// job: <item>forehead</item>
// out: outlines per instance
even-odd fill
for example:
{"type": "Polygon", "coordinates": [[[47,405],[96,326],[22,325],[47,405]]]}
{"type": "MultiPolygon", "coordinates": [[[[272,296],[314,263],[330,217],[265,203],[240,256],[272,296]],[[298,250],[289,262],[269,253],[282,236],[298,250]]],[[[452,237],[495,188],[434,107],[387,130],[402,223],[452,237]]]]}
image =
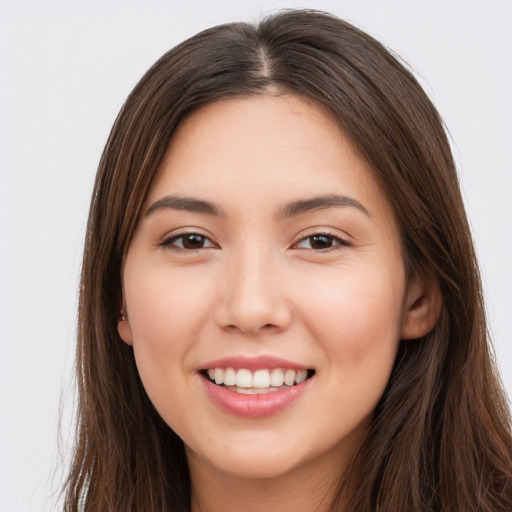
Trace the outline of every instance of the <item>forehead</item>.
{"type": "Polygon", "coordinates": [[[148,205],[167,193],[199,196],[214,203],[221,203],[224,209],[240,204],[260,208],[280,202],[302,198],[306,195],[344,194],[368,204],[368,209],[388,214],[390,209],[366,161],[358,155],[351,143],[330,115],[312,102],[293,95],[262,96],[221,100],[203,107],[189,116],[180,124],[171,140],[163,161],[152,184],[147,200],[148,205]]]}

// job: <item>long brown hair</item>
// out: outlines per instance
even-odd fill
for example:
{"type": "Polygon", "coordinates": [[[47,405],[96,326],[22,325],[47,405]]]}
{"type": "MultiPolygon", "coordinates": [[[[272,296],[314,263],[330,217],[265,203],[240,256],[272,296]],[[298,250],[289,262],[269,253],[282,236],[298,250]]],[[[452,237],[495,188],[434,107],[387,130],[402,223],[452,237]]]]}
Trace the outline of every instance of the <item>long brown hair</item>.
{"type": "MultiPolygon", "coordinates": [[[[372,424],[353,466],[363,477],[354,488],[347,511],[512,511],[512,444],[508,408],[490,352],[478,268],[450,148],[440,116],[411,73],[386,48],[366,34],[332,15],[311,11],[282,11],[256,24],[235,23],[206,30],[166,53],[144,76],[127,99],[115,123],[101,159],[92,200],[86,238],[80,292],[77,362],[79,397],[74,459],[66,486],[65,510],[77,512],[81,497],[86,511],[184,511],[190,509],[190,483],[183,443],[158,415],[141,385],[131,348],[121,341],[116,329],[121,301],[121,266],[149,187],[175,129],[187,114],[220,98],[264,94],[277,90],[307,97],[330,112],[370,165],[393,208],[400,227],[406,265],[439,286],[443,303],[440,318],[433,330],[421,340],[402,341],[389,384],[375,411],[372,424]]],[[[341,506],[335,499],[333,511],[341,506]]]]}

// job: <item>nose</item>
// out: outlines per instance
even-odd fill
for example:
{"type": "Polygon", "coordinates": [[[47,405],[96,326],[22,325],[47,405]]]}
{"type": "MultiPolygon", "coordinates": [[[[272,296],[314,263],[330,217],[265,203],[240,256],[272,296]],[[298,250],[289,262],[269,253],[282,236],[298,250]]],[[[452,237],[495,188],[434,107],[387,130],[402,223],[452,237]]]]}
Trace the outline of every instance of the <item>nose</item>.
{"type": "Polygon", "coordinates": [[[214,316],[217,323],[221,328],[253,335],[265,332],[277,332],[284,331],[290,324],[292,317],[292,309],[285,292],[282,275],[278,268],[277,262],[269,255],[253,247],[235,255],[226,262],[226,268],[221,277],[221,282],[219,288],[219,300],[216,307],[214,316]]]}

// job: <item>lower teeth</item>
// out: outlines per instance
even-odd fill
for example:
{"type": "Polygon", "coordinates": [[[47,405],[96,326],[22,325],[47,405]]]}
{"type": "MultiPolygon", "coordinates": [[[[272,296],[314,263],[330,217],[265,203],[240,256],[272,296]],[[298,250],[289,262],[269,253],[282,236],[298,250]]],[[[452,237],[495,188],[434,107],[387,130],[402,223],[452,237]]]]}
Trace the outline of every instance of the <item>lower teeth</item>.
{"type": "Polygon", "coordinates": [[[288,386],[284,385],[280,387],[258,388],[243,388],[235,386],[221,386],[233,392],[244,394],[264,394],[277,391],[281,389],[287,389],[292,386],[288,386]]]}

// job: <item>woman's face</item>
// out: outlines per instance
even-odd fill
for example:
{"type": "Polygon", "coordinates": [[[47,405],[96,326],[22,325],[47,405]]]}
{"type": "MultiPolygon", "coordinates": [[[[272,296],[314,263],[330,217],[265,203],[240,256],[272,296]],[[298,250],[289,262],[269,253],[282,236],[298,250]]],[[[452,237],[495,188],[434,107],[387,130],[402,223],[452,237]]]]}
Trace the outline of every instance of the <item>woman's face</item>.
{"type": "Polygon", "coordinates": [[[138,370],[149,397],[166,423],[184,440],[191,469],[198,468],[247,477],[276,477],[304,468],[340,468],[347,462],[367,428],[369,419],[388,381],[405,321],[406,281],[399,234],[391,209],[367,165],[332,120],[321,109],[292,95],[279,97],[263,96],[218,101],[195,112],[178,127],[147,197],[141,219],[126,256],[123,273],[125,319],[119,322],[120,337],[133,346],[138,370]]]}

